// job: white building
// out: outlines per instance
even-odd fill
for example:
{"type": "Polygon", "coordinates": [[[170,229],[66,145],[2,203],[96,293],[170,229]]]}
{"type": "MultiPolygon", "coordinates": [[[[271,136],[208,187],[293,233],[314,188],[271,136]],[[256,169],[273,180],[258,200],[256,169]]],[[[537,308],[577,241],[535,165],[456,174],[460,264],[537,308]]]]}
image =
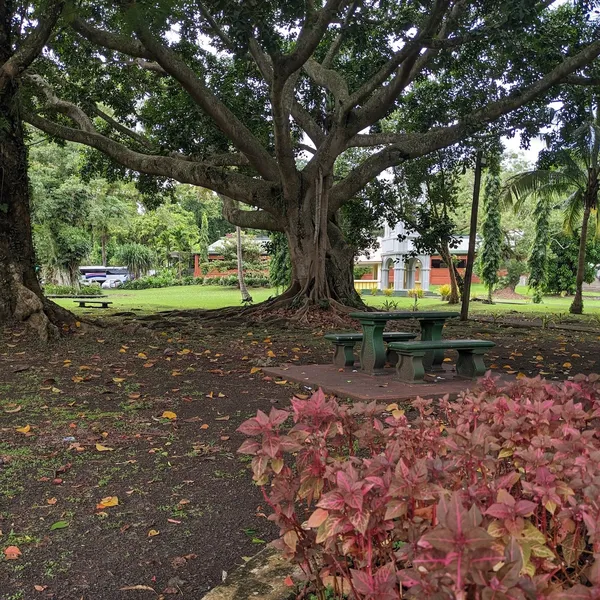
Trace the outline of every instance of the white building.
{"type": "MultiPolygon", "coordinates": [[[[437,285],[449,283],[449,274],[447,266],[438,255],[415,254],[414,240],[420,236],[415,232],[407,234],[404,224],[400,222],[394,227],[385,224],[383,237],[378,238],[378,248],[370,253],[358,257],[356,262],[357,266],[371,267],[372,272],[355,281],[355,289],[376,289],[381,290],[392,289],[395,295],[406,295],[408,290],[415,288],[421,288],[425,293],[429,291],[431,285],[437,285]],[[398,240],[399,236],[404,237],[403,241],[398,240]]],[[[468,247],[468,236],[458,237],[459,243],[457,248],[451,249],[451,253],[457,257],[459,270],[463,269],[468,247]]]]}

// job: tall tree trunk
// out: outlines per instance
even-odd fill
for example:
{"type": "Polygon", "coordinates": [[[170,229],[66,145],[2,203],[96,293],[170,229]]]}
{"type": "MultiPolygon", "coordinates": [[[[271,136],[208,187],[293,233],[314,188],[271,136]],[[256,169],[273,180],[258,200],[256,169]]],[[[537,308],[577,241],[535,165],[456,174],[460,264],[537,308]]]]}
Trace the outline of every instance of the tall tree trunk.
{"type": "Polygon", "coordinates": [[[19,117],[15,84],[8,84],[0,95],[0,324],[15,321],[25,322],[34,329],[43,341],[56,337],[58,333],[57,323],[71,322],[75,319],[70,313],[44,298],[36,274],[30,215],[30,204],[26,148],[24,143],[22,123],[19,117]]]}
{"type": "Polygon", "coordinates": [[[237,270],[239,287],[243,303],[252,302],[252,298],[248,291],[245,283],[243,267],[243,254],[242,243],[241,228],[236,225],[236,240],[237,262],[237,270]]]}
{"type": "MultiPolygon", "coordinates": [[[[17,83],[9,79],[0,88],[0,325],[16,321],[23,322],[32,327],[44,342],[58,335],[57,323],[74,321],[73,315],[44,298],[35,270],[35,261],[31,228],[29,186],[27,171],[27,155],[17,98],[17,83]]],[[[12,8],[10,4],[0,0],[0,68],[10,57],[12,52],[11,35],[12,8]]]]}
{"type": "Polygon", "coordinates": [[[440,247],[440,254],[448,267],[450,280],[451,292],[448,301],[449,304],[458,304],[460,301],[460,293],[454,265],[447,243],[442,243],[440,247]]]}
{"type": "Polygon", "coordinates": [[[106,233],[103,232],[101,235],[101,248],[102,266],[107,266],[107,254],[106,247],[107,237],[106,233]]]}
{"type": "Polygon", "coordinates": [[[353,269],[354,263],[354,251],[345,241],[343,234],[334,217],[328,216],[328,201],[332,180],[331,176],[320,175],[304,188],[296,201],[288,204],[288,226],[285,231],[289,246],[292,266],[292,284],[284,295],[293,298],[296,306],[315,305],[325,308],[332,306],[341,306],[363,308],[364,304],[354,287],[353,269]]]}
{"type": "Polygon", "coordinates": [[[582,288],[585,274],[586,258],[586,250],[588,226],[591,209],[590,204],[586,196],[584,210],[579,249],[576,279],[576,291],[574,299],[569,309],[572,314],[583,314],[583,303],[582,288]]]}

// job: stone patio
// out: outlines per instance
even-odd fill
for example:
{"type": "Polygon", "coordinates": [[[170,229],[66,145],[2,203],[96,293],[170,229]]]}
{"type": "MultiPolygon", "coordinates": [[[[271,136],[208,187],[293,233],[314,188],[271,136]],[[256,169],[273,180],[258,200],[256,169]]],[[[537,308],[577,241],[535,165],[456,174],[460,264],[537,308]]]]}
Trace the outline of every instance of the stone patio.
{"type": "MultiPolygon", "coordinates": [[[[341,369],[334,365],[297,365],[287,364],[277,368],[263,368],[265,374],[278,379],[284,379],[302,384],[312,389],[322,388],[324,392],[342,398],[347,398],[359,401],[370,401],[375,400],[387,402],[412,399],[418,396],[430,398],[443,397],[446,393],[455,398],[460,392],[473,387],[477,382],[455,378],[453,365],[443,364],[443,371],[434,375],[426,375],[426,382],[421,384],[411,384],[399,381],[395,378],[395,369],[386,367],[384,375],[372,376],[361,373],[359,370],[341,369]]],[[[503,379],[513,379],[505,375],[503,379]]]]}

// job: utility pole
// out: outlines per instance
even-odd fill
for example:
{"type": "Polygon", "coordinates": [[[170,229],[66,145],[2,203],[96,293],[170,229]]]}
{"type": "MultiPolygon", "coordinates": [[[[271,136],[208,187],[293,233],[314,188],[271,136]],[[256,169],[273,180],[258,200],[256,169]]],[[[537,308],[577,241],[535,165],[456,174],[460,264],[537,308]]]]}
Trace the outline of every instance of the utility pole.
{"type": "Polygon", "coordinates": [[[467,259],[465,274],[460,320],[464,321],[468,320],[472,276],[475,257],[475,247],[477,231],[477,225],[482,169],[486,162],[483,153],[480,149],[476,155],[475,178],[474,183],[470,225],[469,240],[467,259]]]}

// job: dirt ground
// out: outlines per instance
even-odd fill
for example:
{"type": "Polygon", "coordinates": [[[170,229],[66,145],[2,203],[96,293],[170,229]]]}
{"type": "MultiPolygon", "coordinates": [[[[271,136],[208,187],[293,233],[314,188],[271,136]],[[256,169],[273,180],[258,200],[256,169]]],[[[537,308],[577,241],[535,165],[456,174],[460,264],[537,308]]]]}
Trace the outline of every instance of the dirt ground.
{"type": "MultiPolygon", "coordinates": [[[[265,378],[259,367],[287,362],[325,362],[331,358],[322,327],[304,329],[282,323],[266,326],[231,320],[204,325],[186,317],[168,320],[157,316],[142,323],[114,317],[106,328],[77,327],[52,347],[39,347],[20,329],[5,330],[0,345],[0,599],[100,600],[181,597],[195,600],[274,536],[259,490],[252,485],[247,458],[235,453],[244,438],[235,429],[258,409],[287,406],[292,394],[307,392],[286,382],[265,378]],[[4,551],[13,545],[21,552],[11,561],[4,551]]],[[[498,344],[487,360],[493,371],[526,376],[541,374],[550,379],[564,379],[575,374],[599,371],[600,334],[506,327],[477,323],[450,323],[445,336],[490,338],[498,344]]]]}

